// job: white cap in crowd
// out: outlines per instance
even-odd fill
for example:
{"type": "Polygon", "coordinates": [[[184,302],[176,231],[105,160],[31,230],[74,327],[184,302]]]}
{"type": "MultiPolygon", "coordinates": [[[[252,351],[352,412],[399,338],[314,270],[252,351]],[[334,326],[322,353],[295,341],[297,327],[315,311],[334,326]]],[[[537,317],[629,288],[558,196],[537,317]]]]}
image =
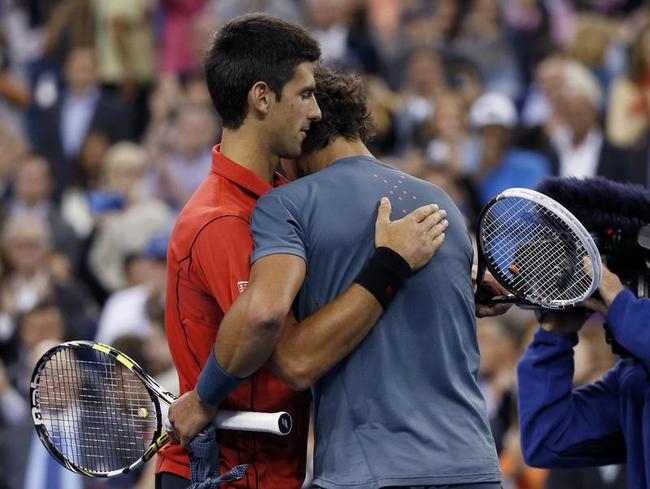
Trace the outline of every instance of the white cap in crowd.
{"type": "Polygon", "coordinates": [[[478,128],[490,125],[498,125],[510,128],[515,127],[518,121],[517,111],[515,105],[509,97],[500,93],[494,92],[492,93],[486,93],[482,95],[471,105],[469,113],[469,121],[472,127],[478,128]]]}

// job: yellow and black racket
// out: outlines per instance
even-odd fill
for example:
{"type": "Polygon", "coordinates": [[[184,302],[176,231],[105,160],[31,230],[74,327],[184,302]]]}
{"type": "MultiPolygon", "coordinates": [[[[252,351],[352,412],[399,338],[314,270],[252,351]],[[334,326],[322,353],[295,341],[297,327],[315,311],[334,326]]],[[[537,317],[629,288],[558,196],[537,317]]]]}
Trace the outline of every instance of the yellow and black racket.
{"type": "Polygon", "coordinates": [[[552,309],[562,309],[577,305],[596,291],[600,283],[602,263],[598,250],[591,236],[581,223],[565,208],[550,197],[532,190],[520,188],[510,188],[494,197],[483,209],[479,217],[477,232],[477,242],[479,263],[477,279],[478,295],[486,267],[498,282],[509,291],[510,295],[491,298],[477,296],[477,302],[484,304],[509,303],[552,309]]]}
{"type": "MultiPolygon", "coordinates": [[[[108,477],[130,472],[149,460],[169,439],[165,426],[168,407],[176,398],[164,389],[134,361],[111,346],[89,341],[71,341],[55,346],[42,356],[34,369],[30,385],[32,416],[38,436],[53,457],[71,471],[92,477],[108,477]]],[[[269,413],[221,411],[214,422],[221,429],[255,431],[285,435],[290,432],[292,423],[291,416],[287,412],[269,413]]]]}

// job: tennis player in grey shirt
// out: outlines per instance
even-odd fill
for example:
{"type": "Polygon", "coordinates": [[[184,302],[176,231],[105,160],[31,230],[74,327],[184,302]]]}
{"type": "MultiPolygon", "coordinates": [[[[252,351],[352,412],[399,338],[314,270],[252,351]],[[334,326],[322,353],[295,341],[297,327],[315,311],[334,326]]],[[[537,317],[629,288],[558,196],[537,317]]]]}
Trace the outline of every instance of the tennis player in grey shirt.
{"type": "MultiPolygon", "coordinates": [[[[322,122],[313,125],[303,145],[303,156],[287,169],[301,179],[267,193],[259,201],[253,215],[251,227],[255,244],[252,262],[274,254],[298,255],[306,264],[305,278],[293,308],[298,321],[338,297],[353,282],[368,282],[374,278],[358,276],[373,252],[374,222],[377,204],[382,196],[390,197],[393,215],[406,214],[424,203],[435,203],[447,211],[448,226],[444,243],[429,263],[404,282],[397,294],[382,290],[374,292],[386,308],[373,329],[354,351],[315,381],[313,386],[315,438],[314,485],[324,488],[437,487],[499,488],[500,474],[496,452],[488,421],[486,406],[477,382],[479,354],[476,336],[474,293],[471,277],[472,247],[463,216],[443,190],[375,160],[364,144],[367,110],[358,77],[330,72],[323,68],[317,74],[316,96],[323,115],[322,122]]],[[[282,336],[275,359],[278,364],[291,356],[291,339],[282,336]]]]}

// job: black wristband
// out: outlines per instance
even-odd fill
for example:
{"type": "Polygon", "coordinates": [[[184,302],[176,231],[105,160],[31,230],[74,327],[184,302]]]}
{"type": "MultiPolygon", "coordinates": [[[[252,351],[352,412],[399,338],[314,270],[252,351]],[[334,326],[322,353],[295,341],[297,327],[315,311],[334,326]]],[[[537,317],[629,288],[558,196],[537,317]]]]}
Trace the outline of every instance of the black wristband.
{"type": "Polygon", "coordinates": [[[385,310],[403,283],[413,272],[407,261],[395,251],[386,247],[378,247],[354,281],[366,289],[375,297],[385,310]]]}

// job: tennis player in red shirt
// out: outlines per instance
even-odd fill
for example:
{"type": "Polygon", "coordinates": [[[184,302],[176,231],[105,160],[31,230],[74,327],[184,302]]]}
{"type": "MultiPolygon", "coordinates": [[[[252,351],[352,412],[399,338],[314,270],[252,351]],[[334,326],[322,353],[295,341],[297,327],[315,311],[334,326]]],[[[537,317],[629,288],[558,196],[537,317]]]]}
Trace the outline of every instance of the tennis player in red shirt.
{"type": "MultiPolygon", "coordinates": [[[[249,217],[257,199],[274,186],[286,182],[275,170],[281,158],[294,158],[300,155],[301,145],[312,122],[319,120],[321,113],[314,97],[313,63],[321,56],[317,42],[301,27],[264,14],[247,14],[226,23],[216,34],[206,56],[205,69],[209,91],[224,128],[221,144],[213,149],[212,170],[181,212],[171,236],[168,252],[168,280],[166,306],[166,326],[169,345],[179,377],[183,402],[169,413],[172,424],[178,411],[216,414],[216,408],[256,411],[287,411],[293,416],[293,431],[285,437],[254,433],[221,431],[219,438],[220,473],[224,473],[240,463],[249,464],[246,477],[221,487],[255,489],[299,489],[304,479],[310,395],[308,391],[296,392],[277,379],[267,364],[257,371],[237,371],[237,378],[218,367],[218,358],[212,353],[220,322],[236,298],[247,288],[252,240],[249,230],[249,217]]],[[[436,210],[433,205],[420,208],[417,217],[389,222],[389,207],[385,204],[380,212],[386,240],[376,243],[392,249],[410,262],[425,264],[435,251],[426,230],[431,228],[436,210]]],[[[373,296],[362,288],[347,290],[339,299],[338,311],[346,311],[345,319],[332,310],[314,313],[312,327],[329,327],[344,320],[346,330],[353,331],[375,321],[378,307],[373,296]]],[[[169,445],[159,452],[156,469],[156,489],[184,489],[189,486],[190,470],[184,443],[169,445]]],[[[270,327],[257,332],[241,331],[241,336],[261,338],[257,343],[248,342],[244,358],[269,359],[282,329],[270,327]]]]}

